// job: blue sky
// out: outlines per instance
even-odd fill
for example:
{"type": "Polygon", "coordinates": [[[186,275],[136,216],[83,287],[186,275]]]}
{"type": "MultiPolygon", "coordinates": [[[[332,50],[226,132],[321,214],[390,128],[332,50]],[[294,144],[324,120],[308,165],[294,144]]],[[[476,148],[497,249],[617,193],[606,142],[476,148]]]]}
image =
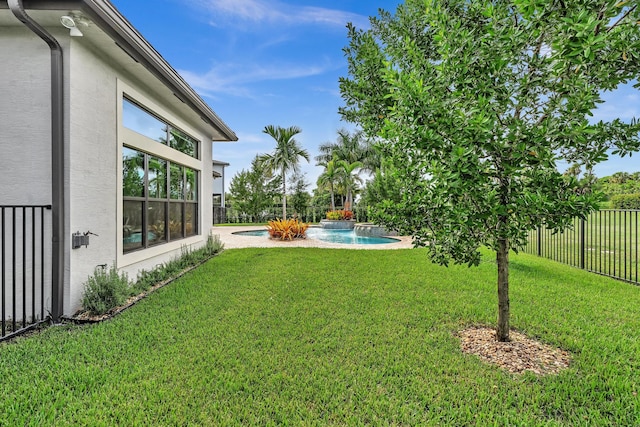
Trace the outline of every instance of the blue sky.
{"type": "MultiPolygon", "coordinates": [[[[342,48],[348,44],[345,25],[348,21],[365,28],[369,16],[376,15],[379,8],[394,12],[400,0],[158,0],[152,1],[111,0],[115,6],[185,79],[238,135],[238,143],[214,143],[214,158],[231,163],[226,172],[228,184],[232,176],[242,169],[248,169],[256,154],[271,152],[274,146],[273,139],[261,131],[268,124],[286,127],[295,125],[303,129],[297,138],[310,153],[311,163],[303,162],[302,169],[313,189],[317,177],[322,171],[313,160],[319,145],[336,139],[336,131],[341,128],[353,129],[352,125],[342,121],[337,111],[342,102],[339,92],[338,77],[347,75],[346,62],[342,48]]],[[[606,101],[597,112],[595,119],[610,119],[618,117],[624,120],[640,116],[640,92],[629,86],[605,95],[606,101]]],[[[606,176],[618,171],[640,171],[640,152],[630,158],[610,160],[596,167],[596,176],[606,176]]]]}

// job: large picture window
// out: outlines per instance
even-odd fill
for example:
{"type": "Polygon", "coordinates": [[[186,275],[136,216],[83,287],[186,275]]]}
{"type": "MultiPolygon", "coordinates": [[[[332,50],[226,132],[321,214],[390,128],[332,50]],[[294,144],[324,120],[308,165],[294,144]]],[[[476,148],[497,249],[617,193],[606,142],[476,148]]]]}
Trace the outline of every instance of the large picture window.
{"type": "Polygon", "coordinates": [[[157,117],[153,114],[127,98],[123,98],[123,126],[138,133],[162,144],[170,146],[172,148],[197,159],[199,150],[198,141],[179,129],[171,125],[166,121],[157,117]]]}
{"type": "Polygon", "coordinates": [[[198,233],[197,213],[198,209],[198,171],[182,165],[123,145],[122,152],[123,180],[123,251],[128,252],[195,235],[198,233]]]}

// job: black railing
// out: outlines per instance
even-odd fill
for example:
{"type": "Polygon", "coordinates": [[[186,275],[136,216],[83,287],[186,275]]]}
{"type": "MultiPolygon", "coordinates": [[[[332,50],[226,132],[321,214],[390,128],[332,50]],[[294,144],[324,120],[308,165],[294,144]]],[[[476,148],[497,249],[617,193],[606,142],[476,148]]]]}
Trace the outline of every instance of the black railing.
{"type": "Polygon", "coordinates": [[[575,219],[572,228],[561,233],[554,233],[546,229],[538,229],[529,234],[527,245],[523,252],[534,254],[600,274],[640,285],[638,264],[640,259],[639,251],[640,247],[639,237],[640,211],[636,210],[601,210],[591,214],[586,220],[575,219]]]}
{"type": "Polygon", "coordinates": [[[0,268],[1,297],[0,341],[10,338],[49,319],[51,289],[46,284],[51,282],[51,267],[49,261],[51,254],[51,216],[48,212],[52,205],[0,205],[0,268]]]}
{"type": "MultiPolygon", "coordinates": [[[[229,207],[213,207],[213,224],[234,223],[264,223],[270,220],[282,217],[282,207],[272,207],[267,209],[260,215],[249,215],[229,207]]],[[[298,217],[302,222],[316,223],[325,218],[328,208],[309,207],[298,213],[294,209],[287,207],[287,218],[298,217]]],[[[368,209],[363,207],[357,207],[353,209],[354,219],[358,222],[366,222],[368,219],[368,209]]]]}

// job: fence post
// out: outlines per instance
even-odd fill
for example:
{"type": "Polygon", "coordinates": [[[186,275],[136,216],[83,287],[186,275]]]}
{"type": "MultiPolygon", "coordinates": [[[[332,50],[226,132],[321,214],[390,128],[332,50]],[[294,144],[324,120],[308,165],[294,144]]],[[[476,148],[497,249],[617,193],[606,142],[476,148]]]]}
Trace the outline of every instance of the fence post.
{"type": "Polygon", "coordinates": [[[580,268],[583,269],[585,268],[585,219],[580,218],[580,234],[579,238],[580,244],[580,268]]]}
{"type": "Polygon", "coordinates": [[[541,248],[542,244],[542,226],[539,226],[537,229],[537,254],[538,256],[542,256],[542,252],[541,248]]]}

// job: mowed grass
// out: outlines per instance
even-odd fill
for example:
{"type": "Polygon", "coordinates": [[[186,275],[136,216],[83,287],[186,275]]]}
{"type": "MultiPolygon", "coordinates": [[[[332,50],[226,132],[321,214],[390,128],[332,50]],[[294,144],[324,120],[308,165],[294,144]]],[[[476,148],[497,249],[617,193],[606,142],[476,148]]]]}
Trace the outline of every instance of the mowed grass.
{"type": "Polygon", "coordinates": [[[0,425],[318,425],[640,425],[640,288],[529,255],[511,256],[512,326],[546,343],[566,349],[574,356],[571,368],[555,376],[513,375],[461,352],[456,332],[470,325],[495,323],[497,307],[495,262],[489,252],[479,268],[432,266],[424,250],[370,251],[271,248],[228,250],[108,322],[87,326],[62,325],[0,347],[0,425]]]}

